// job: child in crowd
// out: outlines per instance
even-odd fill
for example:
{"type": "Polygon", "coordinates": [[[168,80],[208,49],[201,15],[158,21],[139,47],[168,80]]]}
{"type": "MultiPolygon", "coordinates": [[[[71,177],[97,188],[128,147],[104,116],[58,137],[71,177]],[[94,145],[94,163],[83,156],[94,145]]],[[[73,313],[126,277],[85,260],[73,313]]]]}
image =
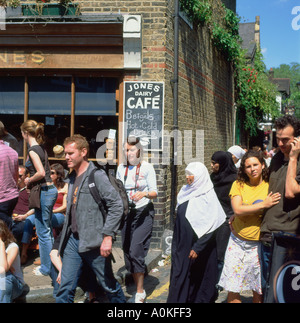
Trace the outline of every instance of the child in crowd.
{"type": "Polygon", "coordinates": [[[8,228],[4,221],[0,220],[0,303],[12,303],[13,300],[20,296],[23,292],[24,287],[25,283],[24,282],[23,275],[20,262],[19,249],[18,245],[16,244],[14,236],[8,228]]]}
{"type": "Polygon", "coordinates": [[[243,156],[237,179],[233,184],[230,193],[231,201],[234,214],[230,220],[231,230],[231,235],[226,251],[224,265],[220,280],[218,285],[228,291],[228,303],[241,303],[240,293],[245,290],[253,290],[253,303],[262,303],[261,271],[258,252],[260,229],[263,211],[278,203],[281,197],[279,193],[268,192],[268,176],[267,169],[262,152],[254,151],[249,151],[243,156]]]}

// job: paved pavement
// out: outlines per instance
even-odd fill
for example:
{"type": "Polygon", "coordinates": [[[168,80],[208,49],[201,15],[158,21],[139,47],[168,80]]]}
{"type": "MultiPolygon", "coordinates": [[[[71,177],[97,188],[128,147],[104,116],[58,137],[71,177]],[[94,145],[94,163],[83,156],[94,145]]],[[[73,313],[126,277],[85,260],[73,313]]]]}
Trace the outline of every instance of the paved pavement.
{"type": "MultiPolygon", "coordinates": [[[[53,303],[54,301],[52,294],[53,293],[53,289],[51,280],[49,276],[35,276],[32,272],[36,266],[32,263],[39,258],[38,251],[30,251],[29,259],[27,263],[23,267],[24,279],[30,290],[26,296],[26,303],[38,303],[42,302],[53,303]]],[[[116,261],[112,263],[114,274],[116,278],[122,286],[126,285],[130,286],[131,275],[128,275],[126,268],[125,270],[123,254],[122,249],[114,247],[113,250],[113,255],[115,260],[116,261]]],[[[152,269],[157,266],[159,260],[161,260],[162,252],[160,249],[150,249],[146,258],[146,264],[148,272],[151,272],[152,269]]],[[[79,301],[83,299],[82,290],[77,290],[75,301],[79,301]]],[[[126,294],[127,298],[131,298],[130,292],[134,293],[129,286],[129,290],[126,294]]],[[[24,302],[24,299],[20,301],[24,302]]]]}
{"type": "MultiPolygon", "coordinates": [[[[146,261],[148,274],[145,278],[144,284],[147,295],[147,303],[166,303],[168,294],[170,270],[171,266],[169,258],[163,258],[161,249],[150,249],[146,261]]],[[[30,290],[26,297],[26,303],[54,303],[55,301],[52,295],[53,291],[50,276],[35,276],[31,271],[36,267],[33,263],[38,257],[38,252],[34,251],[31,255],[27,264],[23,267],[24,279],[30,290]]],[[[113,252],[115,263],[113,263],[113,267],[114,275],[122,286],[128,303],[136,290],[130,274],[129,276],[124,266],[124,261],[122,249],[114,247],[113,252]]],[[[242,303],[252,303],[252,292],[246,292],[242,294],[242,303]]],[[[227,293],[223,290],[216,301],[216,303],[227,303],[227,293]]],[[[86,298],[82,291],[78,288],[75,299],[75,302],[81,302],[86,298]]],[[[108,302],[104,295],[100,302],[108,302]]],[[[24,303],[24,299],[20,301],[24,303]]]]}

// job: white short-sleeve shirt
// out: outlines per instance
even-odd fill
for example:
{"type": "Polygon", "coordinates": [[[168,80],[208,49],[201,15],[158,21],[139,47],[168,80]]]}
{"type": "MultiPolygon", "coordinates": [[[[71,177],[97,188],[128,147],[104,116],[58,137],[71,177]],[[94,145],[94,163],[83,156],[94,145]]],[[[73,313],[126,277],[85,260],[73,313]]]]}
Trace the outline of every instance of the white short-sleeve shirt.
{"type": "Polygon", "coordinates": [[[132,197],[137,191],[148,192],[155,191],[157,194],[157,189],[156,174],[153,165],[145,161],[142,161],[137,179],[137,166],[128,166],[127,178],[125,182],[125,176],[127,165],[119,164],[116,177],[122,181],[127,192],[128,197],[130,203],[134,203],[137,208],[143,207],[149,203],[149,199],[145,197],[137,202],[132,201],[132,197]]]}

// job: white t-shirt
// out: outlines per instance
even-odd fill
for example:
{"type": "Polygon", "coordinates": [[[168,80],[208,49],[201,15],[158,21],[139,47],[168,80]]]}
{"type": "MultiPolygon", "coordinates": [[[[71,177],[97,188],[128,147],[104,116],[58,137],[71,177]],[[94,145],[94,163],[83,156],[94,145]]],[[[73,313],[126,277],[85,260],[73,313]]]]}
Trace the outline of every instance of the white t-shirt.
{"type": "MultiPolygon", "coordinates": [[[[23,274],[21,266],[20,257],[19,252],[18,252],[17,256],[12,264],[12,266],[14,269],[13,275],[17,277],[23,284],[25,284],[23,276],[23,274]]],[[[6,254],[11,248],[16,247],[19,249],[18,245],[16,243],[12,242],[13,243],[10,243],[6,249],[6,254]]]]}
{"type": "Polygon", "coordinates": [[[124,182],[127,165],[119,164],[117,171],[116,178],[121,180],[123,183],[128,195],[129,201],[131,203],[133,202],[136,206],[138,208],[145,206],[149,203],[149,199],[145,197],[137,202],[132,201],[132,197],[137,191],[148,192],[155,191],[157,194],[156,174],[154,168],[149,162],[143,161],[140,167],[138,179],[136,179],[137,171],[137,166],[128,166],[127,178],[124,184],[124,182]]]}

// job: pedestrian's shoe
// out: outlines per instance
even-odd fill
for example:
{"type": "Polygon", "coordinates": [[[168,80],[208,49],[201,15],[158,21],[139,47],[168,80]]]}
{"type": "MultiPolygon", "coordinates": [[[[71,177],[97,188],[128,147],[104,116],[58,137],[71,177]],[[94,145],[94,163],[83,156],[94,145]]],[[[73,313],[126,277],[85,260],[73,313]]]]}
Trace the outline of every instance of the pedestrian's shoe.
{"type": "Polygon", "coordinates": [[[32,263],[35,265],[40,266],[41,265],[41,261],[42,260],[38,259],[32,263]]]}
{"type": "Polygon", "coordinates": [[[39,276],[46,276],[48,275],[44,275],[40,270],[41,266],[36,267],[33,271],[32,271],[34,275],[39,276]]]}
{"type": "Polygon", "coordinates": [[[143,292],[144,293],[136,293],[135,298],[135,303],[144,303],[146,298],[146,293],[144,289],[143,292]]]}

